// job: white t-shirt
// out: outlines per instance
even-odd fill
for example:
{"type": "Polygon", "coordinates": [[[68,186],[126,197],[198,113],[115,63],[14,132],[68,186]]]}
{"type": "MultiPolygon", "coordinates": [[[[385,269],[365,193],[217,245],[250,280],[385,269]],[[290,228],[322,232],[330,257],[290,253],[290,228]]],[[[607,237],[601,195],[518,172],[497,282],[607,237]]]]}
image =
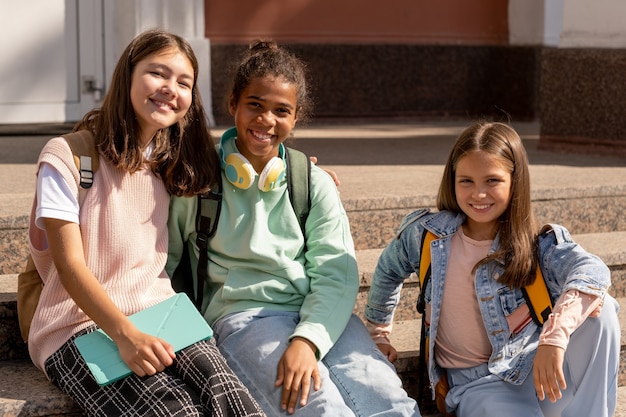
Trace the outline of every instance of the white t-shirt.
{"type": "Polygon", "coordinates": [[[57,169],[47,163],[42,163],[39,169],[37,180],[37,192],[36,225],[41,229],[46,229],[42,218],[50,218],[63,220],[75,223],[79,223],[79,205],[78,200],[65,180],[57,169]]]}

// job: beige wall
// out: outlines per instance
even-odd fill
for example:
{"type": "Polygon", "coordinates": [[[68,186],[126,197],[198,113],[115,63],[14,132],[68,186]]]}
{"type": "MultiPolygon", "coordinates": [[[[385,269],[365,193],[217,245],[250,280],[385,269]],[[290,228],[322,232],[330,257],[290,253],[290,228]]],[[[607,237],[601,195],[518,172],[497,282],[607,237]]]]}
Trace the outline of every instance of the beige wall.
{"type": "Polygon", "coordinates": [[[565,0],[563,7],[563,30],[559,47],[570,48],[578,48],[582,47],[595,48],[616,48],[621,49],[626,48],[626,27],[624,23],[626,18],[626,2],[622,0],[565,0]]]}
{"type": "Polygon", "coordinates": [[[559,46],[563,20],[563,0],[508,0],[509,21],[509,41],[511,45],[534,45],[559,46]]]}
{"type": "Polygon", "coordinates": [[[455,0],[422,1],[414,0],[395,0],[388,2],[377,0],[299,0],[295,1],[271,0],[239,0],[235,1],[205,0],[206,35],[213,45],[226,44],[245,44],[254,38],[270,38],[280,42],[294,43],[359,44],[444,44],[473,45],[499,45],[508,43],[508,3],[501,0],[482,0],[478,2],[459,2],[455,0]]]}

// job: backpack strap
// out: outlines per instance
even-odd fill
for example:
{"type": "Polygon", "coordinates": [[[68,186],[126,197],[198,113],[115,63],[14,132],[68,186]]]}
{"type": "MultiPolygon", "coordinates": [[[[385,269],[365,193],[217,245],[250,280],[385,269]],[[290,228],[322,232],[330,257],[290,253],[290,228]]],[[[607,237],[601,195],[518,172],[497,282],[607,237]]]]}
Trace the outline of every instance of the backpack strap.
{"type": "Polygon", "coordinates": [[[551,224],[545,224],[540,231],[540,235],[546,236],[551,233],[554,237],[556,241],[557,245],[563,244],[565,242],[572,239],[568,232],[567,233],[563,227],[555,227],[551,224]]]}
{"type": "MultiPolygon", "coordinates": [[[[522,292],[530,311],[531,317],[537,326],[542,327],[552,311],[553,305],[549,291],[540,267],[540,263],[538,262],[534,281],[530,284],[522,288],[522,292]]],[[[552,226],[548,224],[543,227],[540,232],[540,235],[551,233],[555,233],[555,237],[559,242],[559,236],[556,235],[552,226]]]]}
{"type": "Polygon", "coordinates": [[[419,367],[418,382],[418,401],[423,405],[428,398],[429,384],[425,383],[428,379],[429,342],[426,332],[425,297],[424,293],[431,276],[431,253],[430,246],[431,242],[437,238],[433,233],[428,230],[424,229],[421,241],[420,264],[418,274],[420,285],[420,291],[417,302],[417,311],[422,315],[420,337],[419,367]]]}
{"type": "Polygon", "coordinates": [[[310,199],[310,188],[311,162],[307,156],[302,152],[291,148],[285,147],[287,166],[287,186],[290,199],[292,206],[297,217],[303,234],[306,236],[305,230],[305,226],[311,204],[310,199]]]}
{"type": "Polygon", "coordinates": [[[535,279],[532,283],[522,288],[522,292],[529,308],[530,314],[533,320],[537,326],[542,327],[552,311],[553,305],[547,286],[539,265],[537,267],[535,279]]]}
{"type": "Polygon", "coordinates": [[[417,304],[417,311],[422,314],[424,314],[425,308],[425,299],[424,294],[426,287],[431,275],[431,254],[430,245],[432,241],[436,239],[436,236],[431,232],[425,229],[422,237],[420,259],[419,275],[420,289],[417,304]]]}
{"type": "Polygon", "coordinates": [[[195,302],[196,306],[200,311],[202,304],[204,283],[208,270],[208,240],[213,237],[216,231],[221,210],[222,200],[222,185],[221,175],[217,185],[217,190],[211,189],[209,192],[202,195],[198,195],[197,199],[196,222],[196,230],[197,234],[196,243],[199,249],[199,256],[197,268],[195,302]]]}
{"type": "Polygon", "coordinates": [[[79,186],[83,189],[89,189],[93,184],[94,173],[98,170],[99,164],[98,152],[93,134],[88,130],[82,130],[62,135],[67,142],[72,152],[75,164],[79,172],[79,186]]]}

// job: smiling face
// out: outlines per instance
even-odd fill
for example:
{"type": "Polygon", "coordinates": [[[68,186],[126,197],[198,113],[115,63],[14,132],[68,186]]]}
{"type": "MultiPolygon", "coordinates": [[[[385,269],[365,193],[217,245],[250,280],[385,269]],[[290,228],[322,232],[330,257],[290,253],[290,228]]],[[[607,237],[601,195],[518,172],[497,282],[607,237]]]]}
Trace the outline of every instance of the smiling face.
{"type": "Polygon", "coordinates": [[[501,160],[486,152],[477,151],[466,154],[457,161],[455,173],[455,191],[457,203],[461,209],[467,216],[467,220],[464,226],[464,233],[469,237],[476,240],[489,240],[494,238],[499,226],[500,217],[507,209],[510,203],[512,178],[510,170],[506,169],[501,160]]]}
{"type": "Polygon", "coordinates": [[[237,130],[237,148],[251,163],[257,172],[261,171],[267,162],[273,157],[278,156],[279,145],[288,138],[296,122],[297,100],[297,90],[295,85],[286,81],[283,77],[266,76],[258,78],[253,78],[243,90],[239,98],[232,97],[229,104],[230,112],[233,116],[237,130]]]}
{"type": "Polygon", "coordinates": [[[140,131],[142,144],[145,146],[159,129],[166,128],[176,123],[185,116],[192,102],[192,91],[194,80],[194,71],[191,63],[188,58],[177,49],[170,49],[160,53],[151,55],[137,63],[132,75],[130,97],[140,131]]]}

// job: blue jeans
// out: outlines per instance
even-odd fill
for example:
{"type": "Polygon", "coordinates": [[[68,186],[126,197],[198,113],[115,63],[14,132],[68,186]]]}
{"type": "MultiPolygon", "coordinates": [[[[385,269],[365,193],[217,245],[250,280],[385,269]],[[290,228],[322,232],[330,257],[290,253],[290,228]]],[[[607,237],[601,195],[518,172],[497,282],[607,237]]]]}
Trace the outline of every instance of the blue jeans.
{"type": "MultiPolygon", "coordinates": [[[[325,357],[318,364],[323,387],[318,391],[311,390],[307,405],[303,407],[297,406],[295,417],[348,416],[420,416],[416,402],[407,395],[395,370],[374,344],[361,320],[353,314],[342,335],[325,357]]],[[[213,326],[218,346],[232,368],[269,416],[287,415],[280,407],[282,387],[274,387],[278,363],[288,345],[288,340],[299,320],[298,312],[263,311],[237,313],[222,318],[213,326]]]]}
{"type": "Polygon", "coordinates": [[[527,417],[573,417],[580,416],[609,417],[613,415],[616,406],[617,390],[617,378],[619,362],[621,332],[617,315],[619,305],[616,300],[606,295],[600,318],[589,318],[572,334],[565,353],[563,369],[568,389],[562,390],[562,398],[553,403],[548,400],[539,401],[536,395],[531,373],[521,385],[513,385],[490,373],[486,364],[466,369],[451,369],[447,371],[450,390],[446,398],[446,403],[450,409],[456,408],[456,417],[481,417],[511,415],[527,417]]]}

